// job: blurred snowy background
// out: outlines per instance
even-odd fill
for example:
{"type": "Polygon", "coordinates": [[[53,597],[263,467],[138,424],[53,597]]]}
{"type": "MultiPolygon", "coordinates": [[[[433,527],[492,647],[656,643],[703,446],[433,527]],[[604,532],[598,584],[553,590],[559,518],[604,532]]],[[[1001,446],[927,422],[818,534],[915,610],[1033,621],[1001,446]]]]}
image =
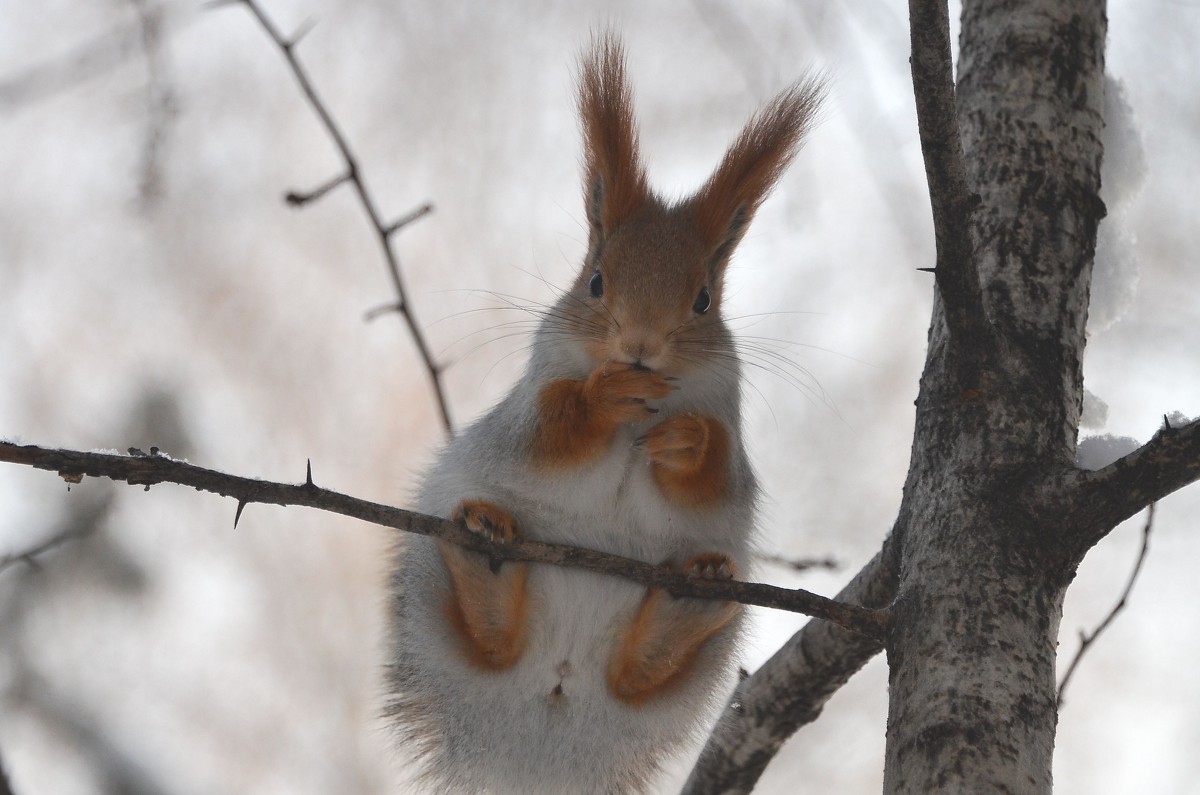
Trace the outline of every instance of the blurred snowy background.
{"type": "MultiPolygon", "coordinates": [[[[905,5],[897,0],[831,4],[806,0],[445,3],[438,0],[267,0],[263,6],[284,32],[317,21],[297,51],[350,139],[385,217],[395,218],[429,200],[437,210],[395,238],[418,316],[443,362],[453,416],[461,426],[501,396],[521,371],[526,330],[491,292],[544,302],[571,277],[584,248],[572,82],[576,55],[592,30],[610,24],[625,33],[652,182],[669,194],[695,189],[754,107],[813,65],[834,77],[826,118],[753,226],[733,265],[731,313],[741,333],[776,341],[787,361],[749,370],[748,435],[767,492],[763,528],[767,548],[787,557],[833,556],[841,570],[798,575],[764,564],[757,578],[832,593],[877,549],[900,500],[931,298],[932,237],[911,97],[905,5]]],[[[269,479],[301,481],[309,457],[318,483],[371,500],[403,504],[443,435],[424,373],[397,316],[363,322],[364,311],[393,299],[372,233],[347,187],[299,211],[283,204],[285,190],[315,188],[341,165],[277,51],[244,8],[143,0],[0,1],[0,438],[81,449],[155,446],[197,464],[269,479]]],[[[0,557],[18,555],[66,532],[75,536],[45,554],[0,569],[0,756],[17,793],[374,793],[402,791],[403,764],[377,720],[387,531],[306,510],[249,506],[235,531],[233,502],[171,485],[142,490],[90,479],[69,489],[53,474],[0,465],[0,557]]],[[[1200,415],[1200,231],[1194,192],[1200,161],[1200,5],[1122,0],[1110,6],[1109,66],[1134,117],[1106,185],[1103,272],[1086,366],[1087,386],[1109,409],[1091,431],[1147,439],[1170,410],[1200,415]]],[[[1128,610],[1089,654],[1066,696],[1055,763],[1059,793],[1193,792],[1200,777],[1200,652],[1198,487],[1161,503],[1149,559],[1128,610]]],[[[887,670],[876,658],[768,768],[760,792],[871,793],[881,786],[887,670]]],[[[1085,560],[1062,621],[1064,661],[1115,600],[1139,550],[1141,517],[1120,528],[1085,560]]],[[[762,611],[747,666],[757,667],[804,619],[762,611]]]]}

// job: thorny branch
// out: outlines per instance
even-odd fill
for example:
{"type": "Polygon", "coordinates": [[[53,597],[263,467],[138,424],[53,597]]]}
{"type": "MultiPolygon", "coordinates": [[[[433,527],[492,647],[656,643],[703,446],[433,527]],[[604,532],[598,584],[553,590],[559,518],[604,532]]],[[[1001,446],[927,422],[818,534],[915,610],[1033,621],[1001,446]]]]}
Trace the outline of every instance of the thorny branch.
{"type": "Polygon", "coordinates": [[[1064,703],[1064,693],[1081,659],[1095,641],[1110,625],[1125,607],[1148,554],[1150,537],[1152,529],[1156,503],[1152,503],[1147,510],[1147,517],[1142,533],[1142,541],[1139,553],[1128,581],[1124,588],[1118,601],[1097,627],[1090,634],[1080,631],[1080,646],[1068,667],[1059,685],[1056,700],[1056,708],[1061,711],[1064,703]]]}
{"type": "Polygon", "coordinates": [[[970,216],[979,199],[969,190],[962,141],[959,131],[950,43],[948,10],[946,0],[910,0],[911,65],[920,140],[931,201],[936,245],[935,279],[944,307],[950,336],[961,353],[985,357],[991,347],[992,335],[985,311],[971,230],[970,216]]]}
{"type": "Polygon", "coordinates": [[[796,612],[827,620],[857,633],[882,641],[888,626],[888,612],[835,601],[801,589],[791,590],[759,583],[689,579],[676,571],[631,559],[575,547],[529,541],[497,544],[467,530],[464,526],[442,519],[367,501],[315,486],[309,471],[305,484],[290,485],[241,477],[195,466],[160,454],[154,447],[149,454],[126,455],[42,448],[0,441],[0,460],[55,472],[72,484],[84,476],[103,477],[148,487],[161,483],[173,483],[234,498],[239,502],[234,524],[248,503],[295,505],[316,508],[392,528],[430,536],[490,555],[497,560],[521,560],[567,566],[628,579],[643,585],[663,588],[673,595],[709,599],[720,599],[796,612]]]}
{"type": "MultiPolygon", "coordinates": [[[[401,272],[398,258],[392,246],[392,235],[412,221],[430,212],[432,208],[428,204],[394,222],[385,222],[365,184],[358,161],[345,135],[318,94],[295,53],[295,49],[302,37],[312,28],[307,24],[289,39],[283,36],[254,0],[233,0],[247,8],[281,52],[306,99],[330,137],[344,164],[345,171],[310,192],[289,191],[285,201],[295,206],[301,206],[320,198],[343,183],[352,185],[362,207],[374,229],[398,300],[388,306],[401,314],[430,378],[444,428],[452,434],[453,428],[442,380],[442,367],[435,361],[425,337],[416,320],[401,272]]],[[[368,320],[376,315],[368,314],[368,320]]]]}

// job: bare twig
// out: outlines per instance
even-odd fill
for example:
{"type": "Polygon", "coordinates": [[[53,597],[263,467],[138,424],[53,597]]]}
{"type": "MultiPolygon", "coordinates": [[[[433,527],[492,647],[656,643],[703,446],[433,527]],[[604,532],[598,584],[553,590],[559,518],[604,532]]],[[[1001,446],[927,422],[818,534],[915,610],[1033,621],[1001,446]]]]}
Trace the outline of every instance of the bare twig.
{"type": "Polygon", "coordinates": [[[791,569],[797,572],[802,572],[814,569],[824,569],[835,572],[841,565],[832,557],[816,558],[806,558],[792,559],[773,554],[761,554],[757,556],[762,561],[791,569]]]}
{"type": "Polygon", "coordinates": [[[350,181],[352,176],[348,173],[344,173],[330,179],[316,188],[304,193],[294,190],[288,191],[285,195],[285,200],[289,205],[300,207],[321,198],[334,189],[350,181]]]}
{"type": "Polygon", "coordinates": [[[497,544],[447,520],[366,501],[318,487],[311,480],[311,468],[305,484],[291,485],[234,476],[172,459],[152,448],[150,455],[125,455],[24,446],[0,441],[0,460],[55,472],[72,483],[84,476],[109,478],[147,487],[161,483],[173,483],[234,498],[241,509],[251,503],[306,506],[344,515],[387,527],[430,536],[490,555],[495,560],[522,560],[572,567],[623,578],[648,586],[661,587],[676,596],[724,600],[797,612],[827,620],[854,632],[881,640],[888,628],[888,612],[835,601],[801,589],[786,589],[758,583],[690,579],[668,568],[618,556],[575,547],[531,541],[497,544]]]}
{"type": "MultiPolygon", "coordinates": [[[[801,727],[816,720],[831,696],[883,648],[884,640],[846,632],[827,622],[809,622],[751,676],[740,682],[708,740],[682,791],[686,795],[751,793],[765,769],[786,740],[801,727]]],[[[885,609],[895,597],[897,585],[895,530],[878,553],[835,597],[838,601],[885,609]]]]}
{"type": "Polygon", "coordinates": [[[168,72],[163,35],[165,23],[163,5],[151,4],[146,0],[129,0],[140,21],[142,47],[146,63],[146,76],[147,121],[141,155],[139,196],[143,209],[150,209],[161,195],[163,178],[161,165],[168,140],[169,128],[175,112],[175,97],[168,72]]]}
{"type": "Polygon", "coordinates": [[[68,742],[75,753],[90,763],[98,791],[126,795],[166,795],[170,790],[156,780],[154,768],[143,763],[132,750],[122,747],[119,733],[113,733],[100,719],[89,717],[87,708],[59,693],[52,682],[39,675],[24,658],[15,661],[15,679],[7,694],[10,703],[46,725],[47,729],[68,742]]]}
{"type": "Polygon", "coordinates": [[[311,20],[289,39],[282,34],[254,0],[235,0],[248,9],[281,52],[306,99],[327,132],[345,165],[345,172],[305,195],[294,191],[287,193],[287,202],[298,206],[316,200],[346,181],[352,185],[363,209],[374,228],[397,298],[393,305],[404,320],[430,379],[444,427],[449,434],[453,429],[441,376],[442,368],[436,363],[413,312],[401,272],[398,258],[392,247],[391,236],[411,220],[423,216],[432,209],[428,204],[392,224],[385,222],[365,184],[357,158],[351,149],[346,137],[319,96],[295,53],[295,47],[312,26],[311,20]]]}
{"type": "MultiPolygon", "coordinates": [[[[123,24],[106,31],[83,43],[70,53],[36,65],[16,75],[0,78],[0,111],[13,111],[46,99],[102,76],[120,67],[137,53],[145,34],[144,21],[139,21],[133,24],[123,24]]],[[[193,13],[176,13],[176,9],[185,4],[177,2],[164,2],[142,7],[157,16],[155,34],[162,38],[174,33],[195,20],[193,13]]]]}
{"type": "Polygon", "coordinates": [[[936,243],[935,279],[944,305],[948,330],[960,353],[971,356],[986,356],[991,349],[993,338],[984,307],[969,218],[979,199],[968,188],[963,147],[958,125],[946,0],[910,0],[911,64],[920,139],[931,201],[936,243]]]}
{"type": "Polygon", "coordinates": [[[1127,606],[1128,600],[1148,554],[1150,537],[1152,529],[1156,503],[1152,503],[1147,510],[1147,517],[1142,533],[1142,542],[1135,565],[1118,601],[1096,628],[1090,634],[1080,631],[1080,646],[1068,667],[1058,687],[1056,702],[1056,708],[1061,711],[1064,701],[1064,693],[1077,667],[1084,655],[1095,641],[1111,624],[1120,612],[1127,606]]]}
{"type": "Polygon", "coordinates": [[[416,221],[432,212],[434,208],[432,204],[426,203],[394,221],[387,227],[386,232],[389,235],[396,233],[406,226],[416,221]]]}
{"type": "Polygon", "coordinates": [[[37,545],[22,552],[0,557],[0,572],[18,563],[22,562],[36,567],[35,558],[60,546],[87,534],[91,530],[87,529],[82,530],[70,529],[54,535],[37,545]]]}

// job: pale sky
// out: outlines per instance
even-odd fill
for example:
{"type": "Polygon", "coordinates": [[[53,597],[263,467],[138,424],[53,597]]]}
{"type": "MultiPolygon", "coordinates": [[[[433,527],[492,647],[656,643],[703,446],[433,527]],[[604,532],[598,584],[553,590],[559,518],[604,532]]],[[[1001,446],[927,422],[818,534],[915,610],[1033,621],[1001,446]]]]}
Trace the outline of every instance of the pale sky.
{"type": "MultiPolygon", "coordinates": [[[[755,221],[730,270],[732,328],[778,348],[786,362],[748,370],[746,434],[764,486],[763,547],[787,557],[836,557],[842,569],[797,577],[765,564],[755,578],[833,594],[877,549],[899,506],[932,293],[932,238],[907,67],[904,2],[485,3],[292,1],[265,6],[284,31],[318,21],[297,50],[354,146],[383,215],[393,219],[429,200],[437,209],[395,239],[419,319],[443,362],[452,412],[460,426],[499,398],[520,374],[530,323],[502,308],[506,296],[543,304],[572,277],[585,243],[572,89],[576,55],[594,29],[608,24],[625,34],[651,183],[669,195],[695,189],[755,107],[811,67],[828,71],[833,85],[824,120],[755,221]]],[[[394,316],[363,323],[363,312],[394,299],[370,230],[345,186],[303,210],[283,205],[284,191],[316,187],[338,171],[333,149],[271,44],[244,9],[168,3],[155,47],[130,34],[123,55],[76,64],[72,54],[112,29],[138,31],[137,2],[0,2],[0,438],[75,448],[159,447],[199,464],[255,477],[299,481],[310,457],[318,483],[366,498],[403,505],[441,438],[436,412],[409,340],[394,316]]],[[[232,502],[166,485],[144,491],[89,482],[67,491],[54,475],[0,465],[0,555],[26,549],[90,508],[103,514],[103,532],[48,555],[37,573],[20,566],[0,572],[0,752],[18,792],[100,793],[105,787],[85,749],[98,747],[171,793],[394,791],[401,767],[376,721],[388,532],[299,509],[249,507],[235,532],[232,502]]],[[[1109,70],[1121,83],[1145,152],[1144,182],[1107,222],[1124,245],[1103,324],[1087,349],[1086,384],[1110,409],[1101,432],[1147,440],[1168,411],[1200,416],[1200,280],[1193,194],[1199,153],[1200,6],[1123,1],[1110,8],[1109,70]]],[[[1195,574],[1200,489],[1193,487],[1161,503],[1148,562],[1127,611],[1081,664],[1059,724],[1055,788],[1062,794],[1189,793],[1200,774],[1200,679],[1200,609],[1195,574]]],[[[882,779],[887,670],[876,658],[769,767],[759,792],[877,792],[882,779]]],[[[1117,597],[1139,549],[1140,517],[1117,530],[1086,559],[1068,597],[1061,638],[1064,669],[1082,628],[1095,625],[1117,597]]],[[[755,668],[805,619],[763,611],[745,664],[755,668]]]]}

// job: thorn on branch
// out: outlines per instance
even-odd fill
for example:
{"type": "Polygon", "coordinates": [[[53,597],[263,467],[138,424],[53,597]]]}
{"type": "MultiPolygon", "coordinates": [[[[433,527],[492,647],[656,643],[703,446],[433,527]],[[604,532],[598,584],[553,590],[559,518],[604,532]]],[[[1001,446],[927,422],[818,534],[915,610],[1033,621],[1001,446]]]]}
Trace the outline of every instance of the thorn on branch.
{"type": "Polygon", "coordinates": [[[306,464],[306,487],[315,488],[315,485],[313,481],[312,474],[311,459],[307,459],[306,464]]]}
{"type": "Polygon", "coordinates": [[[239,500],[236,508],[234,524],[234,529],[236,529],[240,520],[243,510],[247,503],[243,500],[239,500]]]}
{"type": "Polygon", "coordinates": [[[937,275],[937,267],[929,267],[927,268],[917,268],[916,270],[919,272],[923,272],[937,275]]]}
{"type": "Polygon", "coordinates": [[[1065,691],[1081,659],[1095,641],[1112,623],[1118,614],[1127,606],[1128,600],[1148,554],[1150,537],[1152,529],[1156,503],[1151,503],[1147,510],[1147,517],[1142,533],[1142,542],[1138,556],[1131,574],[1122,592],[1118,601],[1092,633],[1079,632],[1080,646],[1066,671],[1058,689],[1056,701],[1056,709],[1061,711],[1064,701],[1065,691]]]}
{"type": "Polygon", "coordinates": [[[294,207],[300,207],[317,200],[341,185],[352,180],[352,173],[348,171],[305,193],[292,190],[285,193],[285,200],[288,205],[294,207]]]}
{"type": "Polygon", "coordinates": [[[448,433],[454,432],[447,401],[441,382],[433,368],[434,358],[412,311],[396,255],[391,247],[390,234],[398,228],[399,221],[386,227],[359,172],[357,162],[345,135],[316,91],[292,48],[299,36],[288,43],[254,0],[241,0],[283,55],[301,91],[333,142],[345,166],[345,174],[307,194],[292,191],[286,195],[287,203],[297,206],[314,200],[343,182],[351,182],[361,205],[376,232],[397,297],[396,304],[430,376],[443,426],[448,433]]]}
{"type": "Polygon", "coordinates": [[[383,231],[385,235],[390,236],[412,223],[431,213],[434,208],[431,203],[427,203],[396,220],[383,231]]]}
{"type": "Polygon", "coordinates": [[[981,204],[981,197],[969,190],[963,146],[958,124],[947,4],[942,0],[909,0],[911,55],[910,60],[916,105],[919,135],[932,208],[936,248],[936,287],[944,305],[947,327],[952,341],[974,361],[966,373],[973,374],[988,356],[994,343],[994,332],[986,313],[971,226],[972,215],[981,204]]]}

